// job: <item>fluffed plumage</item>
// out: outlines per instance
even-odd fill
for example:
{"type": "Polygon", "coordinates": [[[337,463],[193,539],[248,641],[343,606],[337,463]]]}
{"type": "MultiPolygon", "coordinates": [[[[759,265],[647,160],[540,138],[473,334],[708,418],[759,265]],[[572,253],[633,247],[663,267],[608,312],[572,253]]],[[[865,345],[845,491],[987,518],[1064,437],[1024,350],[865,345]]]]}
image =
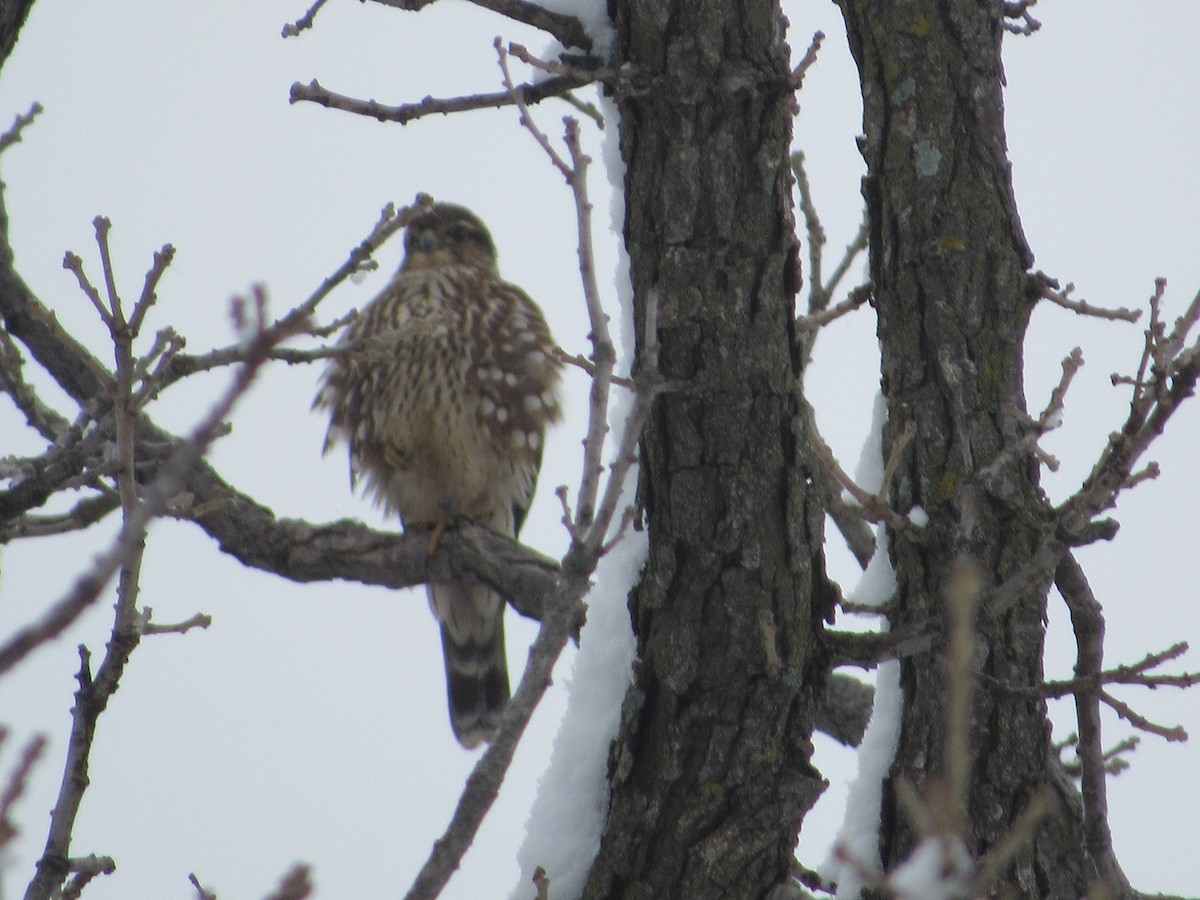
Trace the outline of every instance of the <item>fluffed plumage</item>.
{"type": "MultiPolygon", "coordinates": [[[[315,404],[332,415],[325,450],[343,439],[349,444],[352,481],[362,476],[375,499],[400,517],[406,528],[444,526],[461,514],[515,538],[534,495],[546,431],[561,415],[557,394],[561,365],[552,352],[555,346],[541,310],[521,289],[499,278],[494,243],[482,222],[464,207],[436,203],[412,219],[405,234],[405,258],[393,279],[350,326],[341,342],[362,347],[331,361],[315,404]]],[[[479,585],[429,584],[429,604],[441,627],[451,724],[459,741],[469,749],[492,737],[509,694],[503,624],[504,600],[492,590],[479,585]]]]}

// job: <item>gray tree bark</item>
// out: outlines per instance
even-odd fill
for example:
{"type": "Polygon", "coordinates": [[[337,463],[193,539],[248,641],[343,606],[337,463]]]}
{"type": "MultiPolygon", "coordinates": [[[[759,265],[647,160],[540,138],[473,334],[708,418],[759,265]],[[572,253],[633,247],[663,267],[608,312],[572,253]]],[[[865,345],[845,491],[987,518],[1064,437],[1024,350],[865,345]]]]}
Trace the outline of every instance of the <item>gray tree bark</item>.
{"type": "MultiPolygon", "coordinates": [[[[892,627],[944,620],[948,577],[960,552],[979,560],[991,586],[1002,584],[1022,572],[1049,524],[1048,510],[1038,487],[1038,468],[1028,454],[1011,454],[990,478],[980,473],[1022,435],[1024,337],[1032,305],[1025,274],[1032,264],[1013,198],[1004,129],[1000,48],[1003,32],[1001,4],[992,0],[901,0],[885,3],[840,3],[863,87],[866,176],[863,189],[871,225],[870,254],[882,350],[883,386],[889,412],[885,449],[910,422],[917,428],[890,498],[900,513],[920,505],[930,516],[920,542],[893,534],[892,559],[900,586],[892,627]]],[[[977,668],[981,677],[970,720],[970,773],[965,817],[969,847],[977,858],[997,846],[1039,786],[1063,784],[1043,700],[1014,690],[1040,686],[1049,573],[1035,577],[1005,612],[980,616],[977,668]]],[[[896,805],[894,786],[901,777],[921,791],[948,769],[945,706],[948,688],[942,667],[919,655],[902,664],[904,707],[900,742],[885,800],[881,855],[888,869],[904,859],[916,841],[912,824],[896,805]]],[[[1084,851],[1073,788],[1067,783],[1060,816],[1036,830],[1002,879],[1007,890],[1025,898],[1085,896],[1096,873],[1084,851]]]]}
{"type": "Polygon", "coordinates": [[[613,794],[607,830],[585,891],[588,898],[758,897],[788,878],[799,823],[824,786],[809,762],[813,710],[824,679],[818,626],[828,600],[821,556],[822,510],[812,484],[800,408],[799,359],[794,334],[795,248],[789,168],[792,96],[781,15],[774,0],[704,3],[689,0],[620,0],[613,9],[620,45],[617,58],[634,66],[640,89],[620,95],[622,153],[627,166],[625,239],[630,255],[639,335],[649,301],[657,305],[662,375],[682,386],[659,401],[642,443],[641,496],[649,529],[649,560],[631,604],[639,661],[612,761],[613,794]]]}
{"type": "MultiPolygon", "coordinates": [[[[639,336],[648,302],[657,304],[662,375],[684,386],[660,401],[643,442],[641,498],[650,534],[650,560],[630,602],[640,660],[611,759],[612,797],[607,829],[584,895],[589,898],[764,897],[788,878],[796,830],[822,785],[808,758],[814,708],[827,680],[820,628],[829,598],[821,550],[822,518],[802,416],[793,304],[795,255],[787,163],[791,119],[787,56],[779,10],[770,0],[718,3],[612,0],[620,60],[637,73],[637,90],[619,94],[622,154],[627,167],[625,240],[630,254],[639,336]]],[[[885,452],[910,423],[917,427],[890,496],[899,513],[923,506],[930,520],[919,539],[903,529],[889,541],[900,588],[891,625],[935,633],[934,649],[903,662],[904,711],[900,744],[884,801],[881,851],[886,869],[903,862],[918,838],[893,789],[901,778],[929,798],[948,766],[944,626],[947,582],[964,553],[979,563],[990,587],[1022,572],[1049,523],[1034,463],[1027,454],[1001,454],[1022,436],[1024,335],[1032,305],[1026,273],[1033,262],[1013,202],[1003,125],[1000,4],[989,0],[898,0],[842,5],[862,81],[871,260],[889,414],[885,452]]],[[[1033,579],[1005,611],[980,617],[979,684],[969,716],[969,765],[960,817],[969,848],[978,859],[997,846],[1038,789],[1049,783],[1063,802],[1060,816],[1037,829],[996,885],[1024,897],[1082,897],[1096,876],[1082,841],[1077,799],[1052,750],[1045,703],[1024,689],[1040,685],[1048,572],[1033,579]]]]}

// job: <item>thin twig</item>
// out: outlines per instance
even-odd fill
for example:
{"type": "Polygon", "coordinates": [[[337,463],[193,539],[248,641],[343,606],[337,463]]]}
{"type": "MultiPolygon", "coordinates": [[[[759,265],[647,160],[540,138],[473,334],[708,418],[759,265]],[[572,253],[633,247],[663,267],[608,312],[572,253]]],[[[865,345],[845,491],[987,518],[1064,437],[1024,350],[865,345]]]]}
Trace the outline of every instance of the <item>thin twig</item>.
{"type": "Polygon", "coordinates": [[[198,900],[217,900],[217,895],[203,887],[196,875],[193,873],[189,873],[188,879],[191,884],[196,888],[198,900]]]}
{"type": "MultiPolygon", "coordinates": [[[[604,551],[622,496],[626,476],[636,460],[636,446],[653,401],[662,384],[658,371],[655,313],[651,303],[646,316],[647,335],[639,359],[635,407],[626,420],[598,503],[603,468],[601,461],[608,432],[609,398],[615,355],[600,298],[592,257],[591,205],[586,190],[586,173],[589,160],[582,152],[577,120],[565,119],[565,139],[571,162],[564,161],[533,121],[521,97],[513,97],[525,125],[572,187],[576,206],[580,275],[591,328],[593,373],[583,471],[573,515],[563,488],[559,492],[571,541],[518,687],[504,710],[497,732],[469,777],[450,823],[434,847],[406,896],[406,900],[424,900],[438,896],[470,846],[505,777],[517,745],[533,713],[549,685],[552,669],[578,622],[582,600],[590,588],[590,576],[604,551]]],[[[506,83],[511,86],[502,46],[496,45],[506,83]]]]}
{"type": "Polygon", "coordinates": [[[1059,382],[1052,391],[1046,407],[1036,420],[1028,420],[1028,430],[1022,438],[1006,446],[988,465],[981,468],[975,473],[975,479],[982,484],[1001,473],[1003,467],[1013,460],[1032,453],[1052,471],[1057,471],[1059,464],[1056,458],[1040,449],[1038,442],[1045,434],[1061,426],[1067,391],[1084,362],[1081,349],[1077,346],[1062,362],[1062,375],[1059,382]]]}
{"type": "Polygon", "coordinates": [[[0,647],[0,674],[10,669],[35,647],[61,633],[92,603],[142,539],[149,523],[164,512],[182,485],[184,476],[199,460],[220,431],[231,408],[250,386],[258,371],[268,358],[269,348],[290,335],[268,329],[248,344],[244,361],[227,390],[186,440],[181,442],[156,479],[145,490],[136,510],[125,523],[114,542],[76,582],[73,588],[50,608],[37,622],[20,630],[0,647]]]}
{"type": "Polygon", "coordinates": [[[853,264],[868,248],[869,229],[866,217],[867,213],[865,207],[859,228],[854,237],[846,247],[840,260],[823,286],[823,292],[830,297],[835,293],[842,280],[853,264]]]}
{"type": "Polygon", "coordinates": [[[286,873],[280,883],[279,887],[264,900],[304,900],[312,895],[313,887],[310,868],[302,864],[297,864],[286,873]]]}
{"type": "Polygon", "coordinates": [[[1114,431],[1081,487],[1053,511],[1054,521],[1022,570],[992,591],[985,605],[989,616],[1002,615],[1029,585],[1047,578],[1055,569],[1064,552],[1084,540],[1098,515],[1115,505],[1122,491],[1158,474],[1158,467],[1152,463],[1139,470],[1134,468],[1186,399],[1193,396],[1200,373],[1200,341],[1191,338],[1191,331],[1200,319],[1200,293],[1192,303],[1170,337],[1166,336],[1159,309],[1165,290],[1165,281],[1159,278],[1150,301],[1151,317],[1136,375],[1130,381],[1133,385],[1128,416],[1119,431],[1114,431]]]}
{"type": "MultiPolygon", "coordinates": [[[[27,741],[16,764],[12,769],[0,797],[0,851],[20,833],[13,819],[13,809],[27,789],[33,768],[41,757],[47,745],[47,739],[42,735],[35,735],[27,741]]],[[[0,745],[6,740],[8,735],[7,729],[0,725],[0,745]]]]}
{"type": "Polygon", "coordinates": [[[556,150],[546,134],[537,126],[530,115],[527,102],[515,85],[508,66],[508,53],[504,50],[501,38],[495,37],[493,44],[496,51],[504,85],[509,99],[519,110],[519,123],[529,131],[555,167],[564,177],[569,185],[577,174],[556,150]]]}
{"type": "Polygon", "coordinates": [[[808,279],[810,292],[808,308],[809,317],[824,310],[828,305],[831,297],[824,290],[822,274],[823,248],[826,242],[826,235],[813,199],[810,184],[805,165],[805,154],[801,151],[797,151],[791,155],[791,169],[795,178],[800,200],[799,207],[804,220],[808,239],[809,257],[808,279]]]}
{"type": "Polygon", "coordinates": [[[796,322],[796,328],[800,331],[814,331],[851,312],[855,311],[870,300],[873,294],[873,284],[867,283],[856,288],[850,292],[846,298],[831,308],[824,308],[814,314],[797,317],[796,322]]]}
{"type": "MultiPolygon", "coordinates": [[[[312,102],[325,107],[349,112],[382,121],[389,121],[404,124],[427,115],[452,113],[485,108],[500,108],[515,104],[508,91],[443,98],[427,97],[418,102],[390,106],[371,100],[359,99],[329,91],[315,79],[306,84],[296,82],[290,88],[289,103],[312,102]]],[[[581,80],[577,78],[553,77],[537,83],[524,83],[515,88],[526,105],[534,105],[552,97],[558,97],[599,79],[581,80]]]]}
{"type": "Polygon", "coordinates": [[[1137,713],[1130,707],[1102,689],[1099,693],[1100,699],[1120,716],[1136,728],[1159,736],[1170,742],[1184,742],[1189,738],[1186,730],[1181,726],[1166,726],[1158,724],[1137,713]]]}
{"type": "Polygon", "coordinates": [[[63,268],[74,273],[81,289],[91,303],[106,326],[110,326],[110,313],[103,303],[97,290],[92,284],[84,271],[82,259],[71,251],[64,253],[63,268]]]}
{"type": "Polygon", "coordinates": [[[1126,308],[1108,309],[1094,306],[1083,300],[1074,300],[1069,297],[1076,287],[1071,282],[1058,291],[1058,282],[1038,271],[1032,276],[1038,292],[1037,296],[1048,300],[1063,308],[1081,315],[1102,319],[1135,322],[1141,317],[1141,311],[1126,308]]]}
{"type": "Polygon", "coordinates": [[[139,332],[146,314],[157,299],[156,291],[158,284],[174,257],[175,249],[172,245],[166,244],[158,251],[154,253],[152,267],[147,273],[142,292],[135,304],[133,313],[129,319],[129,327],[135,335],[139,332]]]}
{"type": "Polygon", "coordinates": [[[197,613],[188,619],[178,623],[170,624],[160,624],[152,622],[152,608],[144,607],[137,620],[137,629],[141,635],[175,634],[185,634],[193,628],[207,629],[212,623],[212,616],[202,613],[197,613]]]}
{"type": "Polygon", "coordinates": [[[281,31],[282,38],[294,37],[313,26],[314,20],[316,15],[328,0],[316,0],[303,15],[293,23],[285,23],[281,31]]]}
{"type": "Polygon", "coordinates": [[[898,532],[914,533],[915,527],[913,522],[890,507],[886,499],[890,489],[891,481],[899,467],[903,452],[916,434],[915,423],[909,422],[895,440],[885,466],[883,482],[878,493],[871,493],[860,486],[842,469],[831,449],[814,433],[810,435],[812,448],[818,457],[833,475],[835,480],[859,503],[858,514],[868,521],[885,523],[898,532]]]}
{"type": "Polygon", "coordinates": [[[617,76],[620,70],[610,68],[601,68],[594,65],[582,66],[560,60],[547,60],[534,55],[522,44],[509,41],[507,48],[508,53],[530,66],[549,75],[596,80],[607,80],[617,76]]]}
{"type": "Polygon", "coordinates": [[[9,129],[0,136],[0,154],[9,147],[21,141],[24,129],[33,122],[36,117],[44,111],[40,103],[34,102],[27,113],[17,115],[9,129]]]}
{"type": "Polygon", "coordinates": [[[1188,642],[1179,642],[1163,651],[1148,654],[1137,663],[1103,671],[1081,672],[1077,666],[1075,679],[1047,682],[1037,691],[1038,695],[1048,698],[1056,698],[1108,684],[1136,685],[1152,688],[1163,686],[1183,689],[1193,687],[1200,682],[1200,672],[1187,672],[1179,674],[1145,674],[1151,669],[1178,658],[1189,650],[1188,642]]]}
{"type": "MultiPolygon", "coordinates": [[[[311,320],[319,305],[340,285],[364,267],[389,238],[404,228],[414,215],[430,206],[434,199],[426,193],[418,193],[411,204],[397,211],[391,202],[384,207],[370,233],[351,250],[347,258],[310,296],[272,324],[268,330],[286,332],[290,335],[310,334],[322,337],[329,328],[339,327],[354,313],[336,320],[331,326],[315,327],[311,320]]],[[[160,389],[197,372],[237,363],[242,359],[244,349],[239,343],[200,355],[177,354],[163,372],[160,389]]],[[[341,351],[326,348],[306,351],[272,347],[269,352],[270,358],[291,362],[307,362],[336,355],[341,351]]]]}
{"type": "MultiPolygon", "coordinates": [[[[177,493],[187,472],[201,459],[237,400],[244,394],[267,359],[267,350],[291,334],[266,328],[265,294],[258,288],[253,301],[254,317],[243,334],[245,361],[230,386],[139,499],[134,461],[134,430],[137,415],[132,406],[133,342],[136,334],[127,320],[113,274],[108,244],[109,222],[99,216],[95,223],[109,301],[107,318],[117,361],[113,402],[120,472],[118,478],[124,521],[116,541],[76,583],[74,588],[37,622],[23,629],[0,649],[0,674],[13,666],[30,650],[66,629],[99,595],[115,573],[120,574],[113,632],[100,666],[93,678],[88,650],[80,646],[81,665],[63,778],[42,857],[25,895],[26,900],[49,900],[69,872],[68,857],[75,820],[88,782],[88,761],[98,719],[118,686],[128,659],[138,642],[136,602],[141,559],[149,523],[164,512],[171,497],[177,493]]],[[[145,293],[141,302],[150,303],[145,293]]]]}
{"type": "Polygon", "coordinates": [[[790,78],[792,86],[796,89],[800,89],[807,72],[815,62],[825,36],[823,32],[816,31],[804,55],[792,71],[790,78]]]}
{"type": "Polygon", "coordinates": [[[92,855],[85,857],[68,860],[68,867],[73,873],[70,878],[54,900],[78,900],[86,886],[97,876],[112,874],[116,869],[116,864],[112,857],[92,855]]]}
{"type": "Polygon", "coordinates": [[[1030,36],[1041,28],[1041,22],[1033,18],[1028,9],[1036,4],[1038,0],[1003,0],[1003,11],[1005,19],[1003,26],[1005,30],[1011,33],[1030,36]],[[1014,21],[1009,20],[1021,19],[1022,24],[1018,24],[1014,21]]]}
{"type": "MultiPolygon", "coordinates": [[[[566,364],[579,368],[590,376],[594,376],[596,370],[594,365],[581,354],[571,355],[561,348],[556,346],[552,352],[556,359],[566,364]]],[[[634,389],[636,385],[633,379],[612,375],[612,383],[629,389],[634,389]]]]}

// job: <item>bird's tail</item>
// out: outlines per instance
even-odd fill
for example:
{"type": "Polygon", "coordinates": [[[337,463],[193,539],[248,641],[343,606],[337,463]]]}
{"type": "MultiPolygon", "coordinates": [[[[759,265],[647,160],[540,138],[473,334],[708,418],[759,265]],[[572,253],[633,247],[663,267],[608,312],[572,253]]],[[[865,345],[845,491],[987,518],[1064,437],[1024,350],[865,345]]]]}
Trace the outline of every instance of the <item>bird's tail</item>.
{"type": "Polygon", "coordinates": [[[493,590],[480,586],[434,584],[427,587],[431,608],[440,622],[442,639],[450,721],[456,737],[465,748],[472,749],[493,737],[510,691],[506,659],[503,620],[504,602],[493,590]]]}

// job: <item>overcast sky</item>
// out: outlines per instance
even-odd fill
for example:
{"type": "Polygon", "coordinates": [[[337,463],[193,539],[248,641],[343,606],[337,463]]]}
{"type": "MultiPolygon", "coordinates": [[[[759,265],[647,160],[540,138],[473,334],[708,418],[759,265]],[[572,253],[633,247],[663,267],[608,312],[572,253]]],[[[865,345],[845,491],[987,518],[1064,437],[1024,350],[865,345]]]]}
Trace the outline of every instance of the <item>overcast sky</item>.
{"type": "MultiPolygon", "coordinates": [[[[229,297],[263,282],[278,313],[306,297],[368,231],[386,201],[408,202],[418,190],[473,207],[494,231],[503,274],[540,300],[557,340],[572,353],[586,350],[570,195],[510,110],[483,111],[398,126],[286,101],[290,83],[315,78],[336,91],[390,103],[499,89],[493,36],[544,47],[542,36],[465,4],[439,3],[419,14],[335,0],[304,37],[283,41],[278,31],[308,5],[272,0],[168,4],[147,0],[39,0],[0,81],[0,123],[40,101],[47,111],[0,162],[19,271],[66,325],[108,359],[100,323],[60,262],[70,248],[98,273],[91,219],[110,216],[119,284],[136,297],[153,252],[168,241],[178,248],[147,329],[175,325],[195,352],[230,341],[229,297]]],[[[239,567],[194,527],[165,522],[154,526],[144,567],[142,600],[164,622],[207,611],[216,621],[207,632],[145,640],[101,724],[73,852],[113,854],[119,872],[88,887],[88,898],[191,898],[190,871],[227,899],[261,897],[294,860],[311,862],[322,898],[393,895],[406,886],[448,817],[474,757],[457,747],[446,721],[440,645],[422,590],[399,594],[339,583],[300,587],[239,567]]],[[[1169,0],[1135,3],[1043,2],[1041,34],[1007,41],[1007,117],[1018,204],[1039,267],[1100,306],[1142,306],[1162,274],[1173,319],[1200,287],[1200,178],[1196,167],[1200,6],[1169,0]]],[[[1197,610],[1200,409],[1184,409],[1154,453],[1164,474],[1122,501],[1118,540],[1080,553],[1109,619],[1108,663],[1128,662],[1200,632],[1197,610]]],[[[246,399],[212,458],[222,475],[278,513],[319,522],[350,516],[384,526],[376,511],[349,491],[344,457],[320,458],[325,422],[309,410],[319,371],[276,366],[246,399]]],[[[1080,319],[1058,308],[1039,307],[1029,336],[1028,405],[1040,411],[1070,348],[1081,345],[1088,364],[1071,389],[1064,428],[1044,443],[1064,464],[1044,485],[1055,500],[1077,488],[1129,400],[1108,378],[1137,366],[1140,328],[1080,319]]],[[[858,85],[834,5],[787,3],[796,49],[819,28],[830,36],[805,85],[796,129],[833,251],[851,239],[861,207],[858,85]]],[[[1197,749],[1145,738],[1129,771],[1110,784],[1110,807],[1119,857],[1139,889],[1193,893],[1197,749]]],[[[106,599],[67,635],[0,682],[0,716],[21,738],[44,730],[53,742],[20,813],[25,836],[6,860],[5,892],[19,894],[40,851],[61,768],[79,641],[101,652],[112,617],[106,599]]],[[[851,468],[866,432],[879,370],[873,319],[865,312],[822,335],[807,382],[825,436],[851,468]]],[[[563,706],[557,687],[539,713],[499,803],[446,897],[506,896],[516,876],[515,848],[563,706]]],[[[0,634],[9,633],[62,593],[117,524],[109,521],[82,535],[7,546],[0,556],[0,634]]],[[[576,480],[586,379],[568,372],[569,418],[551,437],[525,541],[553,555],[566,545],[552,488],[576,480]]],[[[820,741],[817,763],[833,785],[802,835],[803,862],[817,863],[835,827],[853,756],[820,741]]],[[[162,425],[183,430],[201,416],[229,373],[218,373],[172,388],[151,412],[162,425]]],[[[1119,694],[1152,719],[1200,730],[1198,696],[1122,689],[1119,694]]],[[[398,262],[398,242],[383,253],[382,271],[336,293],[322,320],[369,301],[398,262]]],[[[1048,676],[1069,678],[1074,650],[1058,600],[1052,600],[1048,676]]],[[[614,267],[603,171],[594,172],[602,272],[614,267]]],[[[1,401],[2,453],[38,451],[1,401]]],[[[517,677],[533,629],[509,613],[510,666],[517,677]]],[[[570,108],[559,102],[537,110],[544,128],[556,134],[570,108]]],[[[1072,731],[1070,703],[1055,706],[1056,736],[1072,731]]],[[[856,571],[844,554],[832,553],[837,574],[850,585],[856,571]]],[[[1106,745],[1129,733],[1109,716],[1106,745]]],[[[594,157],[601,138],[585,124],[594,157]]]]}

